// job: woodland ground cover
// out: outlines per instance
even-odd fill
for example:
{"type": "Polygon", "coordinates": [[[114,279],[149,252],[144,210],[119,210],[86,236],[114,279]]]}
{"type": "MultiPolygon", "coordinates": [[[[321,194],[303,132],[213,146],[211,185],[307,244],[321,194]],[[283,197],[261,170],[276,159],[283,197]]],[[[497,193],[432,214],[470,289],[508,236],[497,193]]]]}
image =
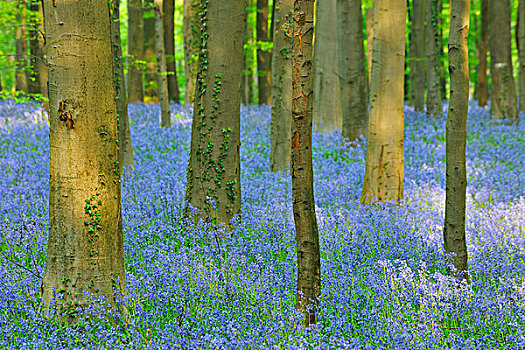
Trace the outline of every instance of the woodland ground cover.
{"type": "Polygon", "coordinates": [[[441,245],[445,189],[445,119],[435,121],[406,107],[405,156],[405,199],[401,206],[389,204],[363,206],[358,202],[363,180],[365,153],[363,141],[353,148],[336,132],[313,132],[316,207],[320,230],[323,291],[318,325],[306,331],[295,310],[295,242],[289,174],[270,172],[269,107],[243,107],[241,117],[242,219],[230,238],[224,239],[220,231],[182,219],[191,124],[191,111],[181,106],[172,106],[173,128],[160,129],[157,107],[143,104],[129,105],[136,170],[123,176],[123,219],[130,315],[127,327],[116,328],[95,318],[79,327],[65,327],[38,314],[38,291],[45,264],[48,219],[49,129],[41,111],[31,106],[2,102],[0,106],[0,247],[0,348],[142,348],[225,349],[246,348],[269,349],[517,349],[525,347],[525,133],[524,119],[519,127],[497,124],[489,119],[488,110],[471,106],[469,114],[467,156],[468,175],[467,204],[467,236],[472,284],[454,289],[445,273],[448,264],[441,245]]]}

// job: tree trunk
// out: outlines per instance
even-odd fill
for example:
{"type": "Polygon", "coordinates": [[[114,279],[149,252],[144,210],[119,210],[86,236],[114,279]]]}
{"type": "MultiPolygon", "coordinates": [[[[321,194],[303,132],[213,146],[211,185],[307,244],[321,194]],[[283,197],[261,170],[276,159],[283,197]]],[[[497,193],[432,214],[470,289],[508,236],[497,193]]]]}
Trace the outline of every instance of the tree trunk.
{"type": "Polygon", "coordinates": [[[470,9],[470,0],[451,0],[451,9],[450,34],[448,48],[451,91],[449,109],[446,125],[446,199],[444,229],[444,245],[446,253],[455,253],[454,266],[458,271],[457,276],[468,278],[468,258],[465,233],[465,217],[466,187],[467,183],[465,154],[466,148],[466,126],[468,109],[469,89],[468,40],[470,9]]]}
{"type": "MultiPolygon", "coordinates": [[[[258,79],[259,85],[259,104],[264,104],[271,105],[271,58],[272,54],[271,50],[263,50],[259,47],[257,51],[258,79]]],[[[257,38],[258,44],[268,45],[270,41],[268,34],[268,0],[257,0],[257,38]]]]}
{"type": "Polygon", "coordinates": [[[39,2],[31,2],[30,4],[31,18],[29,31],[30,47],[30,76],[28,89],[30,94],[40,94],[44,97],[47,97],[47,66],[45,65],[44,42],[43,38],[40,34],[42,27],[42,21],[43,19],[41,6],[39,2]]]}
{"type": "Polygon", "coordinates": [[[511,31],[510,8],[510,0],[489,1],[489,15],[491,19],[489,25],[489,46],[491,63],[490,66],[490,71],[492,79],[491,92],[491,105],[490,112],[493,117],[497,119],[505,119],[517,123],[518,119],[516,92],[514,84],[513,71],[511,55],[511,31]]]}
{"type": "Polygon", "coordinates": [[[314,63],[313,84],[314,88],[313,121],[317,128],[323,124],[323,128],[329,130],[335,128],[342,129],[342,115],[340,93],[337,32],[336,11],[336,0],[325,0],[317,2],[315,42],[313,65],[314,63]]]}
{"type": "Polygon", "coordinates": [[[525,112],[525,0],[519,0],[519,23],[517,31],[520,45],[519,46],[519,90],[519,112],[525,112]]]}
{"type": "Polygon", "coordinates": [[[200,51],[197,84],[193,116],[190,158],[189,162],[186,198],[188,204],[184,212],[189,214],[189,204],[200,211],[196,218],[205,218],[214,223],[230,224],[231,219],[240,213],[241,187],[240,180],[240,94],[241,74],[245,28],[245,2],[236,0],[202,2],[200,14],[208,14],[202,16],[203,37],[208,39],[202,41],[200,51]]]}
{"type": "Polygon", "coordinates": [[[145,83],[145,102],[157,102],[159,97],[158,86],[158,78],[156,70],[157,66],[156,62],[155,27],[154,0],[144,0],[144,9],[143,13],[144,17],[144,61],[146,62],[145,83]]]}
{"type": "Polygon", "coordinates": [[[271,152],[270,156],[272,171],[280,171],[286,169],[290,163],[291,123],[292,117],[291,113],[292,105],[292,63],[291,59],[292,47],[292,32],[293,24],[292,20],[293,0],[274,0],[275,16],[272,20],[274,24],[272,66],[271,128],[271,152]]]}
{"type": "Polygon", "coordinates": [[[440,89],[440,101],[447,100],[447,91],[446,87],[447,81],[447,77],[445,63],[444,45],[443,22],[443,0],[435,0],[437,3],[435,8],[437,9],[436,14],[436,31],[438,50],[437,62],[437,67],[439,79],[440,89]]]}
{"type": "Polygon", "coordinates": [[[143,60],[144,46],[144,25],[142,5],[142,0],[128,0],[128,53],[129,57],[128,72],[128,101],[131,103],[142,102],[144,98],[143,83],[143,73],[141,67],[137,62],[143,60]]]}
{"type": "Polygon", "coordinates": [[[425,97],[425,0],[413,0],[412,21],[412,34],[410,44],[410,73],[411,93],[410,97],[415,110],[418,111],[424,111],[425,97]]]}
{"type": "Polygon", "coordinates": [[[113,71],[114,75],[117,115],[119,142],[119,170],[121,175],[125,166],[129,166],[133,171],[134,167],[134,162],[132,146],[130,134],[128,115],[128,102],[126,96],[126,91],[124,82],[123,59],[122,54],[120,30],[120,0],[113,0],[112,17],[112,24],[111,29],[112,33],[113,63],[113,71]]]}
{"type": "Polygon", "coordinates": [[[154,0],[155,26],[155,48],[157,60],[157,68],[158,90],[159,99],[161,110],[160,120],[162,128],[171,126],[170,103],[168,92],[168,80],[166,60],[164,44],[164,27],[162,14],[163,4],[164,0],[154,0]]]}
{"type": "Polygon", "coordinates": [[[437,38],[436,31],[437,17],[436,0],[427,0],[426,23],[426,72],[427,94],[426,100],[427,114],[439,119],[443,114],[440,87],[440,82],[437,65],[436,58],[438,50],[437,45],[437,38]]]}
{"type": "Polygon", "coordinates": [[[374,35],[370,114],[365,173],[365,177],[361,199],[362,203],[370,203],[376,201],[393,200],[398,201],[403,198],[404,166],[403,144],[404,140],[404,98],[403,84],[405,49],[406,0],[376,0],[374,14],[374,35]]]}
{"type": "Polygon", "coordinates": [[[366,10],[366,37],[367,43],[366,48],[367,46],[368,77],[369,87],[371,84],[371,77],[372,63],[373,41],[373,29],[374,5],[372,2],[372,6],[366,10]]]}
{"type": "Polygon", "coordinates": [[[176,103],[180,103],[179,91],[177,77],[175,54],[174,27],[174,10],[175,12],[174,0],[163,0],[163,8],[164,42],[166,62],[166,67],[168,74],[167,81],[168,79],[168,92],[169,100],[173,101],[176,103]]]}
{"type": "Polygon", "coordinates": [[[26,25],[26,1],[22,1],[15,6],[17,6],[18,16],[17,14],[19,25],[16,31],[16,59],[17,63],[16,68],[16,91],[28,92],[28,83],[29,79],[28,64],[28,45],[26,25]]]}
{"type": "Polygon", "coordinates": [[[64,1],[44,0],[44,10],[46,41],[48,45],[50,116],[50,172],[49,211],[50,218],[46,270],[41,288],[44,311],[48,312],[55,293],[62,298],[57,305],[58,311],[66,322],[76,322],[77,307],[87,308],[86,290],[96,297],[103,296],[112,305],[117,307],[114,292],[115,285],[119,296],[126,294],[126,282],[121,212],[121,192],[118,164],[119,155],[117,118],[115,96],[109,3],[105,0],[88,0],[64,1]]]}
{"type": "Polygon", "coordinates": [[[488,10],[488,6],[489,0],[481,0],[481,36],[478,49],[478,66],[477,70],[478,82],[476,86],[478,90],[477,94],[478,96],[478,105],[481,107],[487,106],[488,96],[487,62],[488,36],[489,15],[488,10]]]}
{"type": "Polygon", "coordinates": [[[321,290],[320,265],[320,247],[318,230],[316,218],[313,185],[312,152],[312,116],[313,112],[312,65],[312,59],[314,26],[314,0],[294,0],[293,27],[293,52],[292,57],[293,71],[292,75],[293,81],[292,123],[291,162],[293,209],[296,233],[297,257],[297,298],[296,307],[304,316],[304,326],[317,323],[316,310],[319,306],[321,290]]]}
{"type": "Polygon", "coordinates": [[[183,11],[183,25],[184,47],[185,69],[185,104],[194,104],[195,86],[197,75],[197,67],[200,42],[200,32],[201,24],[199,10],[200,4],[200,0],[184,0],[183,11]]]}
{"type": "Polygon", "coordinates": [[[340,96],[342,111],[342,135],[352,141],[354,141],[362,135],[367,135],[368,122],[368,96],[366,66],[364,49],[363,30],[363,22],[361,6],[361,0],[337,0],[338,53],[340,78],[340,96]]]}

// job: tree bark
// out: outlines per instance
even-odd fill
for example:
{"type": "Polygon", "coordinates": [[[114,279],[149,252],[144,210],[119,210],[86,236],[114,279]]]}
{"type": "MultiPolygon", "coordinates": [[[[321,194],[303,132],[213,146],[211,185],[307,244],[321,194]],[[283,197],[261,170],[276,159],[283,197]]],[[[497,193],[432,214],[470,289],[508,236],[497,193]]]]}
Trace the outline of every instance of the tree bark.
{"type": "Polygon", "coordinates": [[[129,166],[132,171],[134,168],[134,162],[132,146],[129,126],[128,105],[124,80],[123,62],[120,31],[120,0],[113,0],[111,24],[113,56],[113,70],[114,76],[117,113],[119,156],[119,171],[121,175],[125,166],[129,166]]]}
{"type": "Polygon", "coordinates": [[[507,119],[512,122],[517,123],[518,119],[516,92],[514,84],[513,71],[511,53],[511,31],[510,8],[510,0],[499,0],[495,1],[489,1],[489,15],[491,19],[489,25],[489,46],[491,63],[490,66],[490,71],[492,79],[491,92],[491,106],[490,110],[491,116],[497,119],[507,119]]]}
{"type": "Polygon", "coordinates": [[[489,23],[489,19],[488,6],[489,0],[481,0],[481,35],[478,50],[478,66],[477,71],[478,81],[476,86],[477,88],[478,104],[481,107],[487,106],[488,96],[487,62],[488,36],[489,36],[488,29],[489,23]]]}
{"type": "Polygon", "coordinates": [[[16,59],[17,63],[16,68],[16,91],[28,92],[29,75],[28,68],[28,42],[26,26],[26,2],[22,0],[21,2],[16,5],[18,14],[17,16],[19,24],[16,31],[16,59]]]}
{"type": "Polygon", "coordinates": [[[176,103],[180,103],[180,98],[178,85],[175,55],[174,25],[175,17],[174,19],[175,11],[174,0],[163,0],[163,10],[164,40],[166,63],[166,67],[168,74],[167,78],[168,82],[168,92],[169,100],[173,101],[176,103]]]}
{"type": "Polygon", "coordinates": [[[340,96],[342,111],[342,135],[352,141],[354,141],[362,135],[367,135],[368,121],[368,95],[365,52],[364,54],[363,23],[361,4],[361,0],[337,0],[338,53],[340,78],[340,96]]]}
{"type": "Polygon", "coordinates": [[[155,25],[154,0],[144,0],[144,8],[143,12],[144,24],[144,61],[146,62],[145,81],[145,89],[144,93],[145,97],[145,102],[157,102],[159,97],[158,86],[157,66],[156,61],[156,51],[155,38],[156,32],[155,25]]]}
{"type": "Polygon", "coordinates": [[[191,205],[199,210],[196,218],[203,218],[216,224],[223,223],[228,225],[234,216],[240,214],[241,187],[240,180],[240,96],[241,74],[245,28],[245,2],[236,0],[202,2],[201,6],[203,37],[208,39],[202,41],[200,50],[196,92],[193,116],[190,159],[188,169],[186,196],[187,205],[185,211],[187,216],[191,205]]]}
{"type": "Polygon", "coordinates": [[[425,0],[413,0],[412,29],[412,35],[410,43],[410,63],[411,101],[416,111],[424,111],[425,99],[425,0]]]}
{"type": "Polygon", "coordinates": [[[184,47],[185,69],[185,104],[194,104],[195,86],[197,75],[197,67],[200,42],[200,16],[199,12],[200,2],[199,0],[184,0],[183,9],[183,25],[184,47]]]}
{"type": "Polygon", "coordinates": [[[371,76],[372,64],[373,42],[373,30],[374,4],[372,1],[372,6],[366,10],[366,33],[367,43],[366,48],[367,46],[368,77],[369,87],[371,84],[371,76]]]}
{"type": "Polygon", "coordinates": [[[519,55],[519,112],[525,112],[525,0],[519,0],[519,24],[517,29],[519,42],[520,44],[518,49],[519,55]]]}
{"type": "Polygon", "coordinates": [[[126,294],[126,282],[121,212],[121,194],[118,164],[119,154],[117,139],[118,133],[115,96],[109,3],[105,0],[53,1],[44,0],[44,18],[49,67],[50,131],[50,181],[49,202],[50,218],[46,270],[41,289],[44,311],[48,312],[55,293],[63,298],[57,305],[58,313],[69,323],[78,321],[77,307],[86,308],[88,303],[85,290],[96,297],[103,296],[113,307],[118,307],[115,299],[114,287],[119,295],[126,294]]]}
{"type": "Polygon", "coordinates": [[[404,166],[403,144],[404,140],[404,103],[403,78],[404,74],[406,18],[406,0],[376,0],[374,14],[373,64],[372,71],[370,114],[364,185],[361,197],[362,203],[370,203],[376,201],[393,200],[398,201],[403,198],[404,166]]]}
{"type": "Polygon", "coordinates": [[[142,5],[142,0],[128,0],[128,53],[130,62],[128,65],[128,100],[130,103],[141,102],[144,100],[143,80],[143,74],[139,61],[143,60],[144,48],[144,23],[142,5]]]}
{"type": "Polygon", "coordinates": [[[437,9],[436,14],[436,32],[438,51],[437,62],[437,69],[439,78],[440,94],[440,101],[447,100],[447,91],[446,87],[447,83],[447,77],[445,63],[444,45],[443,22],[443,0],[434,0],[438,3],[435,5],[437,9]]]}
{"type": "Polygon", "coordinates": [[[292,20],[293,0],[274,0],[275,16],[272,20],[274,24],[272,66],[271,131],[271,152],[270,156],[272,171],[278,171],[285,170],[290,162],[291,152],[290,148],[291,138],[291,123],[292,117],[291,113],[292,107],[292,63],[291,59],[292,49],[292,32],[293,24],[292,20]]]}
{"type": "Polygon", "coordinates": [[[436,31],[437,17],[436,0],[427,0],[426,19],[426,70],[427,95],[426,100],[427,114],[431,115],[435,118],[439,118],[443,115],[442,104],[440,89],[440,79],[438,74],[437,61],[436,57],[438,52],[436,31]]]}
{"type": "Polygon", "coordinates": [[[28,89],[30,94],[40,94],[44,97],[47,97],[47,68],[45,64],[44,42],[43,38],[40,34],[42,27],[42,23],[43,19],[41,6],[39,2],[31,2],[30,4],[31,18],[29,31],[30,49],[30,76],[28,89]]]}
{"type": "Polygon", "coordinates": [[[313,121],[317,128],[323,125],[323,128],[329,130],[335,128],[342,129],[342,117],[339,76],[337,28],[336,15],[336,0],[317,1],[316,24],[313,65],[314,63],[313,83],[314,89],[313,121]]]}
{"type": "Polygon", "coordinates": [[[466,127],[468,109],[469,89],[468,40],[470,9],[470,0],[451,0],[451,15],[448,50],[449,57],[450,89],[450,100],[446,126],[446,197],[444,231],[444,248],[447,253],[455,253],[454,259],[454,266],[457,270],[456,276],[468,279],[468,258],[465,233],[465,210],[467,181],[466,176],[466,162],[465,157],[467,132],[466,127]]]}
{"type": "Polygon", "coordinates": [[[164,44],[164,26],[162,14],[163,4],[164,0],[154,0],[155,28],[155,48],[157,60],[157,74],[159,103],[161,108],[160,120],[162,128],[171,126],[170,101],[168,93],[168,77],[164,44]]]}
{"type": "MultiPolygon", "coordinates": [[[[259,85],[258,84],[259,92],[259,104],[271,105],[271,60],[272,52],[267,50],[263,50],[259,47],[257,51],[258,79],[259,85]]],[[[268,0],[257,0],[257,20],[256,24],[257,30],[257,39],[258,43],[268,44],[270,40],[268,36],[268,16],[269,12],[268,4],[268,0]]]]}
{"type": "Polygon", "coordinates": [[[297,300],[296,307],[304,316],[304,326],[317,323],[316,310],[319,306],[321,290],[320,265],[320,247],[318,230],[316,218],[313,185],[312,152],[312,123],[313,105],[312,72],[314,21],[314,0],[295,0],[293,18],[293,52],[292,57],[293,71],[292,75],[293,81],[292,124],[291,132],[292,136],[291,164],[293,208],[296,236],[298,270],[297,281],[297,300]]]}

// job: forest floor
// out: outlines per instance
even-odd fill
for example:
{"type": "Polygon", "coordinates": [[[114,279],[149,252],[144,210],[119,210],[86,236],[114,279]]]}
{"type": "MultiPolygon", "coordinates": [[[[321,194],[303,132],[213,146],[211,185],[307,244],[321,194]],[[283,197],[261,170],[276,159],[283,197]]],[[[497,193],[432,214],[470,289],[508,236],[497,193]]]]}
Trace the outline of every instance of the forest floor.
{"type": "Polygon", "coordinates": [[[352,147],[336,132],[314,132],[315,201],[321,239],[322,295],[318,326],[304,330],[295,309],[296,259],[290,175],[270,172],[270,108],[250,106],[242,109],[241,134],[242,218],[231,239],[220,239],[218,231],[182,219],[192,113],[181,106],[172,106],[173,127],[160,129],[157,106],[139,104],[130,106],[131,130],[136,169],[124,175],[122,203],[130,319],[125,330],[96,320],[81,327],[65,327],[38,314],[40,277],[45,267],[48,223],[49,127],[39,108],[0,101],[0,291],[0,349],[146,348],[226,349],[525,349],[525,119],[517,127],[491,122],[487,110],[470,105],[467,154],[467,238],[471,284],[455,288],[446,274],[449,259],[444,254],[442,240],[445,191],[445,119],[433,120],[406,107],[405,170],[405,193],[402,205],[363,206],[359,202],[364,173],[365,143],[352,147]]]}

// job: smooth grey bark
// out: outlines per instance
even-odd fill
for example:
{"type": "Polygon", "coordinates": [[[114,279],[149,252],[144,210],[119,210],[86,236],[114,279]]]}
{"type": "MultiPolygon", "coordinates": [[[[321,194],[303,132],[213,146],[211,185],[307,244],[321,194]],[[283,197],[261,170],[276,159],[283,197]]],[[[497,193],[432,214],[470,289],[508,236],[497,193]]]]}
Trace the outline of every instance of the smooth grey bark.
{"type": "Polygon", "coordinates": [[[171,126],[170,102],[168,91],[168,81],[164,41],[164,25],[162,16],[163,2],[165,0],[154,0],[155,26],[155,47],[157,62],[157,68],[158,94],[160,106],[161,107],[160,122],[162,127],[167,127],[171,126]]]}
{"type": "Polygon", "coordinates": [[[128,99],[129,103],[142,102],[144,98],[143,81],[143,73],[141,67],[141,65],[137,62],[143,60],[144,42],[144,24],[142,10],[142,0],[128,0],[127,4],[128,8],[128,79],[127,83],[128,99]]]}
{"type": "Polygon", "coordinates": [[[519,15],[518,36],[520,45],[519,46],[519,112],[525,112],[525,0],[519,0],[519,15]]]}
{"type": "Polygon", "coordinates": [[[313,86],[314,93],[313,118],[314,125],[319,128],[322,123],[324,129],[342,128],[342,115],[340,95],[338,54],[337,26],[336,15],[336,0],[324,0],[317,3],[313,66],[314,71],[313,76],[314,81],[313,86]]]}
{"type": "Polygon", "coordinates": [[[404,175],[404,74],[405,52],[406,18],[406,0],[376,0],[374,10],[374,32],[369,125],[367,143],[367,154],[365,168],[365,176],[361,198],[361,202],[366,203],[389,200],[400,201],[403,197],[404,175]]]}
{"type": "Polygon", "coordinates": [[[291,138],[291,125],[292,115],[291,115],[293,91],[292,90],[292,63],[291,59],[292,49],[292,32],[293,24],[291,15],[293,8],[293,0],[274,0],[275,16],[272,23],[274,23],[272,66],[271,129],[271,151],[270,158],[272,171],[278,171],[285,170],[290,162],[291,152],[290,146],[291,138]]]}
{"type": "Polygon", "coordinates": [[[410,94],[411,101],[416,111],[424,111],[425,99],[425,8],[425,0],[412,0],[412,34],[410,44],[410,81],[411,85],[410,94]]]}
{"type": "Polygon", "coordinates": [[[144,43],[143,60],[146,62],[144,80],[144,102],[156,102],[159,97],[158,86],[158,78],[156,61],[155,28],[154,0],[143,0],[144,6],[143,12],[144,30],[144,43]]]}
{"type": "Polygon", "coordinates": [[[292,59],[293,71],[292,75],[293,83],[292,122],[291,165],[293,208],[296,235],[297,257],[297,297],[296,307],[304,316],[303,325],[308,326],[317,322],[316,311],[320,304],[321,284],[320,243],[315,211],[315,204],[313,186],[312,149],[313,80],[312,72],[314,21],[314,0],[295,0],[293,18],[293,46],[292,59]]]}
{"type": "Polygon", "coordinates": [[[514,82],[511,52],[511,30],[510,7],[510,0],[491,0],[489,3],[489,15],[491,19],[489,22],[489,31],[490,71],[492,80],[491,91],[491,105],[490,110],[491,116],[497,119],[507,119],[511,122],[518,123],[517,97],[514,82]]]}
{"type": "Polygon", "coordinates": [[[366,62],[364,49],[363,26],[363,22],[361,6],[361,0],[337,0],[336,6],[337,12],[337,18],[338,56],[340,77],[340,96],[342,112],[342,135],[352,141],[362,136],[367,136],[368,120],[368,81],[366,71],[366,62]]]}
{"type": "Polygon", "coordinates": [[[61,319],[69,323],[78,322],[78,307],[86,309],[88,305],[86,291],[97,297],[102,296],[114,307],[121,308],[115,298],[126,294],[126,281],[121,209],[121,188],[118,165],[119,153],[117,141],[118,135],[113,68],[113,59],[109,2],[105,0],[88,0],[64,1],[44,0],[44,18],[49,68],[50,140],[49,234],[45,275],[41,287],[42,305],[46,314],[55,295],[62,297],[56,307],[61,319]]]}
{"type": "Polygon", "coordinates": [[[437,15],[436,0],[427,0],[426,11],[426,45],[425,49],[426,55],[426,82],[427,86],[426,107],[426,111],[428,115],[431,115],[435,118],[440,118],[443,114],[440,87],[440,79],[438,73],[437,60],[436,58],[438,53],[436,28],[437,24],[437,15]]]}
{"type": "Polygon", "coordinates": [[[166,62],[166,69],[168,73],[167,79],[168,83],[168,93],[169,99],[175,103],[180,103],[179,87],[178,86],[176,65],[174,32],[175,28],[175,0],[163,0],[162,18],[164,29],[163,27],[164,36],[163,34],[166,62]]]}
{"type": "Polygon", "coordinates": [[[488,31],[489,21],[488,4],[489,0],[481,0],[481,31],[480,40],[478,48],[478,66],[477,71],[478,81],[476,85],[477,91],[478,101],[478,105],[482,107],[486,106],[488,101],[488,89],[487,66],[487,61],[488,39],[489,35],[488,31]]]}
{"type": "Polygon", "coordinates": [[[208,40],[202,40],[200,50],[196,93],[193,114],[190,155],[187,181],[185,214],[189,214],[189,205],[199,210],[195,219],[202,218],[214,224],[222,223],[229,225],[232,218],[240,213],[241,194],[240,171],[240,92],[245,26],[245,2],[236,0],[202,2],[200,11],[203,31],[202,36],[208,40]]]}
{"type": "Polygon", "coordinates": [[[458,277],[468,279],[468,257],[465,232],[465,211],[467,178],[466,177],[466,144],[467,130],[466,126],[468,110],[469,88],[468,43],[470,8],[470,0],[452,0],[451,5],[451,15],[448,50],[449,57],[450,89],[450,100],[446,126],[446,195],[444,229],[444,248],[447,253],[455,253],[453,260],[457,272],[453,273],[458,277]]]}
{"type": "Polygon", "coordinates": [[[372,6],[367,9],[365,13],[366,21],[365,19],[366,25],[366,38],[367,42],[366,46],[367,54],[367,59],[368,77],[369,87],[371,84],[371,74],[372,64],[373,42],[373,28],[374,30],[373,24],[374,18],[373,20],[374,14],[374,4],[372,1],[372,6]]]}
{"type": "MultiPolygon", "coordinates": [[[[272,52],[258,48],[257,53],[258,84],[258,100],[259,104],[264,104],[271,105],[271,60],[272,52]]],[[[270,39],[268,35],[268,14],[269,16],[268,0],[257,0],[257,18],[256,22],[257,34],[257,41],[261,43],[269,43],[270,39]]]]}
{"type": "Polygon", "coordinates": [[[124,80],[123,59],[122,54],[120,30],[120,0],[113,0],[111,24],[113,56],[113,68],[115,88],[115,93],[117,104],[117,118],[119,138],[119,171],[121,175],[124,167],[129,166],[132,171],[134,168],[134,162],[132,146],[129,126],[128,105],[124,80]]]}
{"type": "Polygon", "coordinates": [[[183,28],[184,46],[185,78],[185,103],[193,105],[194,101],[196,78],[197,80],[197,70],[200,41],[200,34],[201,24],[199,11],[200,5],[200,0],[184,0],[183,7],[183,28]]]}

